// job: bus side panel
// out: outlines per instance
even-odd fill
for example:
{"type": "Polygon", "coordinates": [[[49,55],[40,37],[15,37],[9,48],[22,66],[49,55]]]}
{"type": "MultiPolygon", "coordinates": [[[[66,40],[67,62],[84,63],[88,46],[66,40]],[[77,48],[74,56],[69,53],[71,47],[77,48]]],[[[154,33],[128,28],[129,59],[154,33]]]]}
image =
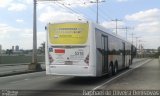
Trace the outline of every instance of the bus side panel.
{"type": "Polygon", "coordinates": [[[96,39],[95,28],[93,24],[91,23],[90,22],[90,26],[89,29],[90,27],[89,31],[90,30],[89,34],[89,38],[90,42],[89,41],[90,51],[90,62],[89,60],[90,64],[89,62],[90,68],[92,68],[92,72],[94,75],[95,78],[97,75],[97,62],[96,64],[97,60],[96,57],[97,59],[96,52],[96,39]]]}
{"type": "Polygon", "coordinates": [[[112,63],[114,66],[117,61],[118,66],[118,70],[121,69],[122,69],[123,64],[122,55],[123,50],[122,52],[123,49],[122,44],[122,40],[120,40],[120,39],[115,37],[111,35],[109,35],[109,46],[108,44],[109,48],[109,61],[108,61],[110,65],[112,63]]]}
{"type": "Polygon", "coordinates": [[[101,45],[102,47],[101,41],[101,37],[102,33],[97,31],[95,28],[96,33],[95,31],[95,33],[96,47],[96,66],[97,70],[96,68],[97,74],[97,76],[102,76],[102,56],[101,45]]]}

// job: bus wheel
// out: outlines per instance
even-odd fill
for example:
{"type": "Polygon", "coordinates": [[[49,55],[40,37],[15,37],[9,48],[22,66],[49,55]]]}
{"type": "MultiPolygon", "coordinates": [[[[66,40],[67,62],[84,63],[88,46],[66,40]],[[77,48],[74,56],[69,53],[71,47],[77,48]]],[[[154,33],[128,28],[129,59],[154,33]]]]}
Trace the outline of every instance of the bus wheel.
{"type": "Polygon", "coordinates": [[[118,72],[118,66],[119,65],[115,64],[114,69],[113,73],[114,72],[113,74],[116,75],[118,72]]]}
{"type": "Polygon", "coordinates": [[[111,64],[109,67],[109,76],[112,76],[113,74],[113,66],[111,64]]]}
{"type": "Polygon", "coordinates": [[[129,65],[128,63],[127,69],[129,69],[131,64],[131,61],[129,59],[129,65]]]}

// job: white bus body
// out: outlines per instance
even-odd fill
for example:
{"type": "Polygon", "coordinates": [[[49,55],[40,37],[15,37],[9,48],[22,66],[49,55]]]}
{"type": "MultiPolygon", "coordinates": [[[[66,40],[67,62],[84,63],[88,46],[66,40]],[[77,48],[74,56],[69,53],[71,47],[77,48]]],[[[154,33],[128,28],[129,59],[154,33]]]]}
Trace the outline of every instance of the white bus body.
{"type": "Polygon", "coordinates": [[[87,76],[96,77],[111,73],[111,74],[115,74],[119,70],[129,67],[132,61],[131,55],[133,47],[131,44],[118,36],[113,34],[113,33],[99,25],[89,22],[62,22],[64,23],[60,23],[48,24],[47,29],[47,39],[45,51],[46,69],[46,74],[51,75],[59,75],[80,76],[87,76]]]}

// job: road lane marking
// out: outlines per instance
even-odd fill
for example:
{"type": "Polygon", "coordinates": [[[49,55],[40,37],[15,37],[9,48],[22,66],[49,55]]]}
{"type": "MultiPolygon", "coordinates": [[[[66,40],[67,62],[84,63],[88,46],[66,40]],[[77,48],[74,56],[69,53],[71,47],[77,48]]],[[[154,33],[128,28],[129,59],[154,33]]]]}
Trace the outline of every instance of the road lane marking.
{"type": "Polygon", "coordinates": [[[115,77],[114,77],[106,82],[98,86],[91,90],[97,90],[99,88],[112,81],[115,79],[116,79],[121,76],[125,74],[130,71],[132,70],[128,70],[126,71],[115,77]]]}
{"type": "Polygon", "coordinates": [[[146,61],[141,64],[136,66],[137,67],[133,67],[133,69],[130,69],[114,77],[109,80],[108,80],[104,83],[92,89],[94,91],[98,89],[108,83],[114,80],[127,73],[137,68],[138,68],[143,65],[151,61],[153,59],[150,59],[146,61]]]}

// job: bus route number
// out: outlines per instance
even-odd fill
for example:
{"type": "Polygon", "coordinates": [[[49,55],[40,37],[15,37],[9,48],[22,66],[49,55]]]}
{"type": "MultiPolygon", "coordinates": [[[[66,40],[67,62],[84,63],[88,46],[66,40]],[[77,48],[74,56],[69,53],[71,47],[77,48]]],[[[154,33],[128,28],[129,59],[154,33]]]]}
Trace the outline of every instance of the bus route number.
{"type": "Polygon", "coordinates": [[[75,55],[78,56],[83,56],[84,54],[84,52],[80,51],[79,52],[75,52],[75,55]]]}

